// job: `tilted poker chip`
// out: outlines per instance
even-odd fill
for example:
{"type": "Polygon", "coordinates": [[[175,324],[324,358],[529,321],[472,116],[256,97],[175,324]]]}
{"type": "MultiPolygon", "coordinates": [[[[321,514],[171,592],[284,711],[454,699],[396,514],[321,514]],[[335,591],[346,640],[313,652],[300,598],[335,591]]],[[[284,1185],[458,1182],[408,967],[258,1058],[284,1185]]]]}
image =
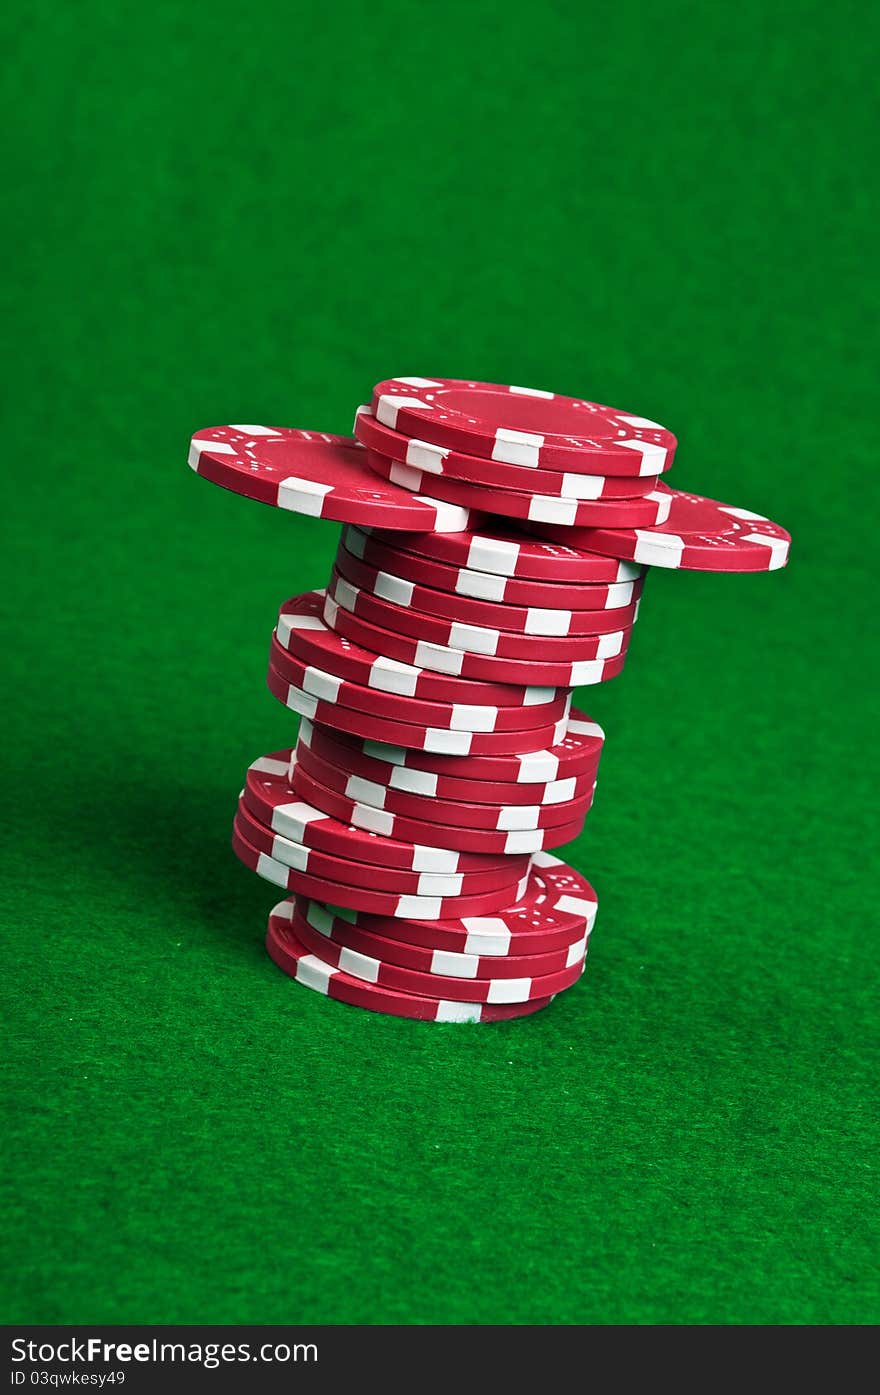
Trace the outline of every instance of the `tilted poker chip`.
{"type": "Polygon", "coordinates": [[[423,917],[432,919],[489,913],[517,900],[523,895],[527,882],[526,876],[512,889],[506,886],[469,895],[449,896],[399,894],[332,880],[301,872],[278,861],[262,851],[251,842],[241,819],[237,814],[233,824],[232,849],[244,864],[263,878],[289,891],[295,891],[313,899],[388,916],[423,917]]]}
{"type": "Polygon", "coordinates": [[[509,895],[524,874],[511,859],[487,870],[452,873],[419,872],[368,864],[355,860],[335,857],[286,838],[274,832],[251,813],[242,795],[239,800],[236,819],[240,831],[252,846],[293,871],[342,883],[369,887],[378,891],[440,897],[470,895],[506,888],[509,895]]]}
{"type": "MultiPolygon", "coordinates": [[[[561,846],[579,837],[583,829],[585,814],[567,823],[531,830],[502,832],[430,822],[392,813],[384,809],[358,802],[329,788],[313,778],[293,756],[290,767],[290,780],[294,789],[304,800],[343,821],[402,841],[427,842],[452,849],[491,854],[530,854],[561,846]]],[[[304,894],[346,905],[355,904],[347,897],[311,892],[301,886],[304,894]]],[[[448,909],[446,915],[457,913],[448,909]]]]}
{"type": "Polygon", "coordinates": [[[577,472],[568,473],[542,468],[536,473],[534,468],[462,453],[403,435],[382,424],[366,406],[358,408],[353,433],[361,444],[390,460],[413,468],[427,475],[440,475],[483,486],[496,487],[527,493],[535,492],[570,499],[637,498],[650,492],[659,476],[653,475],[594,475],[577,472]]]}
{"type": "Polygon", "coordinates": [[[387,534],[357,528],[352,525],[344,527],[341,541],[347,551],[373,567],[409,581],[460,597],[507,607],[536,608],[553,612],[567,609],[573,611],[615,609],[631,604],[641,583],[637,567],[633,579],[592,584],[577,582],[569,583],[505,577],[459,567],[408,551],[395,545],[387,534]]]}
{"type": "Polygon", "coordinates": [[[436,498],[484,513],[492,513],[518,520],[538,521],[570,526],[646,527],[663,522],[669,516],[670,499],[657,488],[640,498],[601,498],[597,500],[579,500],[473,484],[442,476],[435,476],[389,460],[375,452],[366,450],[367,465],[380,477],[422,496],[430,486],[436,498]]]}
{"type": "Polygon", "coordinates": [[[652,421],[604,405],[535,389],[463,380],[411,378],[382,380],[373,390],[371,409],[377,419],[396,432],[473,455],[535,469],[545,467],[603,475],[658,475],[671,466],[677,442],[673,434],[652,421]]]}
{"type": "MultiPolygon", "coordinates": [[[[532,659],[513,659],[464,651],[393,631],[365,620],[338,601],[334,586],[324,601],[323,618],[328,626],[342,635],[373,651],[418,667],[469,679],[512,684],[544,683],[555,686],[587,686],[610,680],[623,670],[631,629],[596,637],[596,650],[600,657],[569,662],[544,661],[537,651],[544,648],[539,640],[531,641],[536,651],[532,659]]],[[[341,593],[345,601],[351,601],[352,588],[341,593]]]]}
{"type": "Polygon", "coordinates": [[[611,608],[573,610],[518,606],[471,599],[408,580],[390,570],[377,569],[340,542],[335,559],[336,571],[354,586],[390,603],[403,606],[419,614],[428,614],[459,624],[493,628],[524,635],[562,637],[597,633],[596,625],[608,623],[615,629],[615,613],[634,605],[641,596],[644,582],[623,584],[619,589],[629,597],[611,608]]]}
{"type": "Polygon", "coordinates": [[[550,744],[557,744],[566,731],[566,716],[537,727],[507,731],[478,732],[453,730],[397,721],[315,698],[285,678],[270,660],[266,683],[275,697],[291,710],[317,723],[364,738],[459,757],[468,755],[513,754],[539,750],[550,744]]]}
{"type": "MultiPolygon", "coordinates": [[[[343,945],[386,963],[428,974],[465,980],[534,978],[567,969],[584,956],[593,922],[586,924],[576,938],[558,948],[530,954],[477,954],[432,947],[366,929],[357,923],[357,917],[347,920],[322,904],[297,897],[295,920],[304,920],[308,926],[343,945]]],[[[407,922],[400,922],[404,934],[407,922]]]]}
{"type": "MultiPolygon", "coordinates": [[[[592,930],[598,907],[595,891],[583,875],[549,853],[537,853],[534,858],[526,890],[520,901],[510,908],[492,915],[439,922],[381,917],[321,903],[320,909],[337,921],[341,920],[379,935],[396,938],[412,945],[476,956],[516,956],[544,953],[568,947],[592,930]]],[[[310,901],[297,896],[295,905],[311,923],[310,901]]]]}
{"type": "Polygon", "coordinates": [[[463,827],[510,831],[531,830],[566,823],[585,816],[592,804],[593,788],[577,799],[568,803],[530,806],[519,804],[508,806],[455,801],[401,791],[350,773],[321,756],[306,743],[299,742],[294,752],[294,760],[320,784],[357,802],[431,823],[452,824],[463,827]]]}
{"type": "Polygon", "coordinates": [[[570,585],[611,583],[636,580],[644,569],[632,562],[583,551],[573,546],[535,537],[531,528],[526,533],[505,520],[487,520],[477,528],[455,533],[442,533],[391,532],[369,529],[371,536],[413,554],[491,576],[560,582],[570,585]]]}
{"type": "Polygon", "coordinates": [[[669,490],[672,497],[669,517],[663,525],[646,529],[614,529],[593,527],[563,531],[541,526],[541,534],[564,540],[574,547],[664,568],[716,572],[753,572],[777,570],[786,564],[791,540],[788,531],[763,516],[700,496],[669,490]]]}
{"type": "MultiPolygon", "coordinates": [[[[513,755],[475,756],[464,762],[458,757],[417,751],[370,740],[359,740],[334,731],[329,734],[331,741],[356,755],[366,753],[390,769],[408,767],[413,770],[491,782],[507,782],[517,784],[542,784],[588,773],[594,778],[595,764],[604,739],[601,730],[583,711],[573,708],[569,717],[564,735],[554,747],[540,751],[513,755]]],[[[321,738],[327,734],[309,721],[301,723],[300,738],[311,744],[313,735],[321,738]]]]}
{"type": "Polygon", "coordinates": [[[591,628],[579,634],[542,636],[538,644],[532,635],[493,626],[453,620],[416,609],[416,603],[393,602],[349,581],[336,566],[332,574],[329,592],[337,603],[372,623],[416,639],[423,639],[456,650],[493,657],[548,662],[571,662],[620,653],[620,638],[636,621],[638,601],[629,606],[614,610],[581,612],[591,628]],[[618,636],[612,646],[602,646],[601,640],[610,633],[618,636]]]}
{"type": "Polygon", "coordinates": [[[569,719],[566,740],[581,747],[584,759],[579,773],[540,782],[503,781],[481,771],[481,763],[470,760],[461,765],[461,775],[415,769],[400,763],[400,752],[374,742],[358,742],[305,721],[301,722],[297,752],[306,745],[323,760],[358,777],[382,787],[422,796],[471,804],[475,803],[531,806],[565,804],[592,794],[604,739],[602,728],[581,713],[569,719]]]}
{"type": "Polygon", "coordinates": [[[187,462],[196,473],[239,495],[311,517],[407,530],[456,531],[468,526],[469,510],[384,483],[367,467],[364,449],[351,438],[332,434],[254,425],[209,427],[193,435],[187,462]]]}
{"type": "Polygon", "coordinates": [[[279,968],[299,983],[322,995],[360,1008],[405,1018],[446,1023],[472,1023],[510,1020],[532,1014],[547,1006],[551,998],[538,999],[519,1004],[462,1003],[390,990],[343,972],[308,950],[297,938],[292,924],[293,908],[289,900],[277,905],[270,914],[266,942],[267,952],[279,968]]]}
{"type": "Polygon", "coordinates": [[[511,859],[502,853],[485,855],[402,841],[347,824],[325,813],[302,799],[290,783],[289,774],[293,752],[287,748],[256,760],[248,769],[242,799],[249,812],[272,832],[288,840],[328,853],[337,858],[366,865],[436,874],[457,874],[511,866],[517,879],[525,875],[529,866],[528,854],[511,859]]]}
{"type": "Polygon", "coordinates": [[[305,948],[347,974],[391,990],[472,1003],[511,1004],[545,999],[572,986],[583,973],[587,942],[577,944],[578,955],[566,966],[539,978],[525,977],[521,978],[463,979],[451,976],[434,975],[381,960],[339,941],[332,932],[323,933],[295,913],[292,922],[294,933],[305,948]]]}
{"type": "Polygon", "coordinates": [[[271,645],[271,661],[278,674],[302,691],[315,698],[395,721],[465,732],[485,732],[525,730],[539,725],[549,725],[568,716],[571,696],[562,689],[549,701],[539,706],[514,706],[498,707],[461,703],[442,703],[378,691],[357,683],[341,680],[316,667],[305,664],[281,645],[273,634],[271,645]]]}
{"type": "Polygon", "coordinates": [[[326,590],[316,590],[291,598],[281,606],[275,632],[278,642],[299,660],[345,681],[357,683],[376,692],[441,702],[482,706],[540,707],[560,696],[562,690],[556,687],[467,680],[456,675],[419,668],[373,651],[329,627],[323,619],[326,590]]]}

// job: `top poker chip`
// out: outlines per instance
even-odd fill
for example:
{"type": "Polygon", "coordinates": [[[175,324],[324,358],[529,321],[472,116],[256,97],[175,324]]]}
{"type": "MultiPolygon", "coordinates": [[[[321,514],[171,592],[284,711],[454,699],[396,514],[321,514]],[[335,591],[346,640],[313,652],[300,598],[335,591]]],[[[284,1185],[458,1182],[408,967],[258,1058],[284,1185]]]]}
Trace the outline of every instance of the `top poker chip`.
{"type": "Polygon", "coordinates": [[[533,389],[460,380],[396,378],[378,383],[373,391],[372,411],[378,421],[396,432],[476,456],[529,468],[547,467],[599,475],[659,475],[671,465],[677,443],[673,434],[652,421],[596,403],[533,389]]]}
{"type": "Polygon", "coordinates": [[[628,559],[643,564],[675,569],[715,572],[752,572],[777,570],[786,564],[791,540],[788,532],[762,515],[734,506],[660,485],[657,492],[668,492],[672,497],[669,518],[661,525],[645,529],[569,528],[541,524],[527,525],[542,537],[563,541],[573,547],[619,559],[628,559]]]}
{"type": "Polygon", "coordinates": [[[351,437],[257,425],[233,425],[205,429],[193,435],[187,461],[195,472],[242,496],[305,515],[392,530],[438,532],[456,532],[468,527],[472,513],[465,507],[431,499],[380,479],[366,465],[365,452],[351,437]]]}

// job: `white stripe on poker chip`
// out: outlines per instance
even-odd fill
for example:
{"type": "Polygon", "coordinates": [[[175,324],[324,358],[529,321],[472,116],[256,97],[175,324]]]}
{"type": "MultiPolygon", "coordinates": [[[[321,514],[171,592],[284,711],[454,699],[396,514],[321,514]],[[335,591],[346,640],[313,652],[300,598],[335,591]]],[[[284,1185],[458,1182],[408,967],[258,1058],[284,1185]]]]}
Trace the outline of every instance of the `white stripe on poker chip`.
{"type": "MultiPolygon", "coordinates": [[[[639,472],[639,476],[660,474],[664,469],[668,453],[666,448],[658,444],[635,440],[622,440],[614,443],[625,447],[641,455],[641,466],[639,472]]],[[[657,429],[654,423],[648,423],[649,428],[657,429]]],[[[636,424],[639,419],[631,419],[636,424]]]]}
{"type": "Polygon", "coordinates": [[[387,791],[387,787],[359,776],[353,775],[346,778],[345,793],[346,797],[357,802],[364,802],[373,806],[384,809],[387,791]]]}
{"type": "Polygon", "coordinates": [[[455,589],[458,594],[476,599],[499,603],[504,603],[507,578],[490,573],[474,571],[462,568],[457,570],[455,589]]]}
{"type": "Polygon", "coordinates": [[[673,495],[659,491],[651,491],[645,498],[657,503],[657,514],[654,526],[657,526],[667,521],[670,514],[673,495]]]}
{"type": "Polygon", "coordinates": [[[283,865],[304,873],[308,871],[312,850],[298,842],[285,837],[279,834],[273,838],[272,851],[272,856],[283,865]]]}
{"type": "MultiPolygon", "coordinates": [[[[333,915],[319,903],[310,901],[305,914],[306,921],[318,932],[329,937],[332,931],[333,915]]],[[[292,907],[290,916],[292,920],[292,907]]]]}
{"type": "Polygon", "coordinates": [[[532,982],[531,978],[498,978],[490,981],[486,999],[488,1004],[505,1004],[522,1002],[528,1000],[531,992],[532,982]]]}
{"type": "Polygon", "coordinates": [[[744,541],[765,546],[770,550],[771,560],[767,570],[774,570],[784,566],[788,553],[789,545],[786,539],[774,538],[759,534],[748,534],[744,536],[744,541]]]}
{"type": "Polygon", "coordinates": [[[566,967],[570,967],[577,963],[586,954],[588,945],[589,934],[585,934],[582,938],[570,946],[566,958],[566,967]]]}
{"type": "Polygon", "coordinates": [[[577,518],[578,504],[577,500],[551,496],[533,495],[530,500],[528,510],[528,518],[532,521],[551,523],[559,525],[573,525],[577,518]]]}
{"type": "Polygon", "coordinates": [[[746,510],[740,507],[725,505],[718,505],[720,511],[726,513],[735,518],[753,521],[767,522],[767,517],[755,512],[746,510]]]}
{"type": "Polygon", "coordinates": [[[202,440],[193,439],[190,444],[187,458],[189,467],[197,471],[201,455],[204,451],[209,451],[213,454],[232,455],[238,454],[234,446],[224,442],[214,442],[206,439],[202,440]]]}
{"type": "Polygon", "coordinates": [[[422,472],[414,469],[407,465],[394,461],[389,462],[388,477],[392,482],[417,493],[422,484],[422,472]]]}
{"type": "Polygon", "coordinates": [[[286,706],[300,715],[309,719],[314,718],[317,710],[318,699],[303,692],[292,684],[287,684],[288,689],[285,701],[286,706]]]}
{"type": "Polygon", "coordinates": [[[435,773],[402,766],[395,766],[391,772],[388,782],[390,787],[406,792],[434,797],[438,794],[439,776],[435,773]]]}
{"type": "Polygon", "coordinates": [[[528,396],[548,400],[552,399],[557,395],[549,391],[513,385],[509,385],[508,390],[512,395],[528,396]]]}
{"type": "Polygon", "coordinates": [[[266,774],[282,777],[286,776],[288,769],[288,762],[276,761],[266,757],[262,757],[251,764],[250,769],[256,772],[266,774]]]}
{"type": "Polygon", "coordinates": [[[462,704],[454,704],[452,710],[449,724],[452,729],[486,733],[495,732],[496,726],[498,709],[462,704]]]}
{"type": "MultiPolygon", "coordinates": [[[[440,381],[427,379],[420,377],[404,377],[396,376],[392,381],[395,383],[400,383],[406,386],[417,387],[435,387],[440,388],[444,384],[440,381]]],[[[424,407],[430,404],[419,401],[419,405],[424,407]]]]}
{"type": "Polygon", "coordinates": [[[491,656],[496,656],[500,637],[500,631],[457,622],[450,622],[448,640],[449,648],[491,656]]]}
{"type": "Polygon", "coordinates": [[[337,974],[338,970],[320,959],[315,954],[307,954],[298,958],[295,965],[294,977],[305,985],[322,994],[328,995],[330,980],[337,974]]]}
{"type": "Polygon", "coordinates": [[[321,700],[333,702],[338,701],[339,692],[343,685],[341,680],[316,668],[306,666],[303,677],[303,687],[305,692],[321,700]]]}
{"type": "Polygon", "coordinates": [[[414,584],[403,579],[382,571],[378,571],[373,584],[373,594],[384,600],[407,607],[411,606],[414,590],[414,584]]]}
{"type": "Polygon", "coordinates": [[[561,492],[565,497],[581,500],[595,500],[601,498],[606,481],[605,477],[601,475],[582,475],[565,473],[563,477],[563,486],[561,492]]]}
{"type": "Polygon", "coordinates": [[[325,624],[319,616],[296,614],[280,614],[276,625],[279,641],[286,647],[292,630],[322,630],[326,628],[325,624]]]}
{"type": "Polygon", "coordinates": [[[523,633],[528,634],[560,637],[568,635],[572,620],[572,612],[568,610],[552,610],[535,607],[528,607],[526,611],[526,617],[523,633]]]}
{"type": "Polygon", "coordinates": [[[461,922],[466,932],[464,952],[478,956],[506,956],[509,952],[512,936],[505,922],[498,917],[465,918],[461,922]]]}
{"type": "Polygon", "coordinates": [[[355,528],[347,525],[343,530],[343,542],[346,548],[355,556],[363,560],[368,539],[365,535],[355,528]]]}
{"type": "Polygon", "coordinates": [[[583,898],[566,894],[559,898],[554,904],[556,909],[584,916],[586,923],[591,926],[595,919],[599,903],[583,898]]]}
{"type": "Polygon", "coordinates": [[[466,656],[465,652],[449,648],[425,641],[417,641],[414,655],[417,666],[430,669],[460,677],[466,656]]]}
{"type": "Polygon", "coordinates": [[[259,876],[287,890],[288,878],[288,870],[284,866],[267,854],[259,851],[256,868],[256,872],[259,876]]]}
{"type": "Polygon", "coordinates": [[[594,736],[604,743],[605,737],[605,733],[599,724],[595,722],[574,717],[570,719],[568,730],[571,734],[582,736],[594,736]]]}
{"type": "Polygon", "coordinates": [[[238,431],[249,436],[264,437],[280,436],[282,433],[276,428],[270,428],[262,425],[246,424],[230,424],[229,430],[238,431]]]}
{"type": "Polygon", "coordinates": [[[332,486],[296,477],[290,477],[281,481],[278,486],[278,508],[299,512],[307,516],[321,517],[325,497],[332,492],[332,486]]]}
{"type": "Polygon", "coordinates": [[[533,433],[527,433],[500,427],[496,432],[491,458],[496,461],[520,465],[530,468],[536,468],[540,462],[540,450],[544,443],[545,436],[533,433]]]}
{"type": "Polygon", "coordinates": [[[480,965],[480,960],[478,956],[445,950],[435,949],[431,955],[430,971],[432,974],[465,979],[476,979],[480,965]]]}
{"type": "Polygon", "coordinates": [[[388,837],[394,836],[395,819],[393,815],[387,812],[368,805],[358,803],[353,805],[350,815],[350,821],[352,825],[388,837]]]}
{"type": "Polygon", "coordinates": [[[635,538],[634,559],[642,564],[663,566],[675,568],[679,567],[685,546],[685,539],[677,535],[669,534],[658,535],[645,530],[634,529],[635,538]]]}
{"type": "Polygon", "coordinates": [[[536,783],[555,779],[558,773],[559,760],[548,751],[539,751],[518,756],[519,772],[516,778],[517,782],[536,783]]]}
{"type": "Polygon", "coordinates": [[[285,804],[276,806],[272,812],[271,826],[273,831],[299,842],[303,841],[309,824],[316,821],[324,821],[328,816],[299,800],[285,804]]]}
{"type": "Polygon", "coordinates": [[[444,464],[449,454],[449,450],[417,439],[410,439],[406,449],[406,464],[415,469],[438,475],[444,474],[444,464]]]}
{"type": "Polygon", "coordinates": [[[487,570],[491,572],[510,576],[514,575],[520,551],[519,544],[491,537],[475,536],[471,541],[468,548],[468,566],[476,570],[487,570]]]}
{"type": "Polygon", "coordinates": [[[417,501],[425,504],[433,509],[435,513],[435,532],[456,533],[462,531],[467,527],[470,516],[469,508],[438,500],[421,493],[417,493],[413,496],[417,501]]]}
{"type": "Polygon", "coordinates": [[[524,689],[523,706],[541,705],[551,701],[556,697],[558,690],[556,687],[529,686],[524,689]]]}
{"type": "Polygon", "coordinates": [[[482,1018],[482,1005],[477,1003],[473,1004],[443,1000],[438,1000],[434,1020],[441,1023],[479,1023],[482,1018]]]}
{"type": "MultiPolygon", "coordinates": [[[[425,411],[430,410],[431,404],[424,402],[419,399],[386,394],[380,396],[376,405],[375,414],[378,421],[393,429],[397,427],[398,414],[401,408],[425,411]]],[[[411,386],[425,386],[431,384],[424,384],[412,381],[411,386]]]]}
{"type": "Polygon", "coordinates": [[[339,951],[338,969],[342,972],[348,973],[358,978],[374,983],[378,983],[381,969],[381,961],[345,946],[340,946],[339,951]]]}
{"type": "Polygon", "coordinates": [[[359,591],[356,587],[352,585],[341,576],[337,576],[334,583],[333,599],[349,611],[354,611],[359,591]]]}
{"type": "Polygon", "coordinates": [[[411,666],[392,659],[379,656],[370,667],[367,686],[401,696],[415,696],[421,671],[411,666]]]}

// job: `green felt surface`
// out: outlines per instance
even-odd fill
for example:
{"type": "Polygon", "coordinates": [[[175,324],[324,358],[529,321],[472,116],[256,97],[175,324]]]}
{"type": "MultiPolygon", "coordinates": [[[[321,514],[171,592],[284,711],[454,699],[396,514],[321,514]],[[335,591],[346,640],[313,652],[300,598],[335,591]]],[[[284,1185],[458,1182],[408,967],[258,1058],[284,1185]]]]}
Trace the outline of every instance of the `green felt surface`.
{"type": "Polygon", "coordinates": [[[3,947],[8,1110],[2,1220],[7,1260],[2,1318],[17,1322],[859,1322],[877,1317],[869,1093],[876,1066],[876,666],[871,666],[877,516],[872,137],[867,111],[876,10],[851,3],[584,6],[240,5],[57,6],[42,0],[4,19],[11,146],[5,196],[3,653],[5,662],[3,947]],[[595,881],[601,905],[586,978],[541,1016],[501,1027],[440,1028],[357,1012],[294,986],[263,955],[265,915],[278,896],[231,856],[228,828],[246,764],[292,739],[292,722],[263,686],[268,635],[280,600],[325,580],[337,529],[251,504],[199,480],[184,466],[189,433],[210,423],[261,421],[344,431],[375,379],[396,373],[487,378],[591,396],[667,422],[681,442],[672,482],[771,515],[795,535],[790,569],[767,577],[652,574],[626,674],[582,698],[608,735],[595,810],[567,857],[595,881]]]}

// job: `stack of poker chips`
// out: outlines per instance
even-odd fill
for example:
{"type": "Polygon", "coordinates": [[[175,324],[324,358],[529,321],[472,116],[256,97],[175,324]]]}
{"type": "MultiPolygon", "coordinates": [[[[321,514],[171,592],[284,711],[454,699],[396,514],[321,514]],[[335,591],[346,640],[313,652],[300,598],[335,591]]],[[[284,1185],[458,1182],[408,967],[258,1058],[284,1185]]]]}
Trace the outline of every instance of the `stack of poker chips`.
{"type": "Polygon", "coordinates": [[[256,760],[248,770],[233,828],[233,848],[243,863],[290,894],[270,914],[266,947],[275,962],[301,984],[348,1003],[404,1017],[450,1022],[497,1020],[529,1015],[578,982],[598,904],[589,881],[550,852],[578,837],[592,803],[604,735],[598,725],[571,703],[573,688],[604,682],[621,671],[638,611],[646,564],[712,570],[772,570],[787,560],[788,534],[759,515],[670,489],[659,481],[673,459],[676,438],[656,424],[588,402],[520,389],[451,380],[395,379],[380,383],[355,420],[355,439],[252,425],[212,428],[193,437],[189,462],[198,473],[251,498],[345,524],[327,587],[283,602],[271,640],[268,681],[271,692],[301,719],[296,746],[256,760]]]}

